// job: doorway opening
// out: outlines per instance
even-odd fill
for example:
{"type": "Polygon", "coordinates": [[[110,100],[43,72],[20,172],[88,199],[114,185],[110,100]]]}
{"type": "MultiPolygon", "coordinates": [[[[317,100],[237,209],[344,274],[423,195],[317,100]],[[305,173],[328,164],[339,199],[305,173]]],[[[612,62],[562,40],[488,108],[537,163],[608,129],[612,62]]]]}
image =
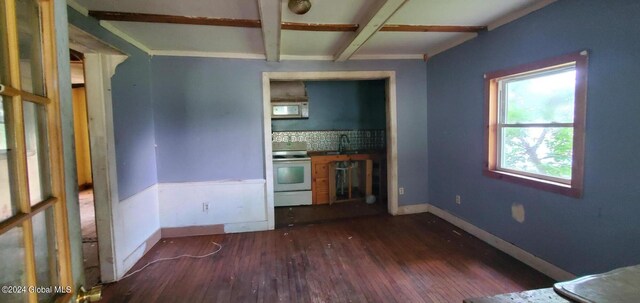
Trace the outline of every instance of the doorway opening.
{"type": "Polygon", "coordinates": [[[70,49],[70,57],[72,92],[72,98],[74,122],[74,138],[76,150],[76,160],[79,209],[80,213],[83,256],[83,265],[85,277],[85,286],[91,287],[100,283],[100,271],[98,239],[97,234],[95,210],[95,201],[93,191],[93,171],[91,161],[90,138],[88,123],[88,116],[84,69],[84,55],[80,52],[70,49]]]}
{"type": "Polygon", "coordinates": [[[386,155],[385,129],[386,125],[386,89],[385,80],[319,80],[315,81],[271,81],[270,85],[273,110],[303,104],[306,110],[306,117],[271,117],[274,164],[274,199],[276,228],[385,214],[387,213],[386,177],[385,165],[386,155]],[[298,181],[286,177],[304,164],[299,155],[308,155],[308,168],[297,175],[298,181]],[[298,188],[306,185],[306,191],[298,188]],[[289,151],[293,146],[295,151],[289,151]],[[286,156],[293,153],[293,157],[286,156]]]}
{"type": "MultiPolygon", "coordinates": [[[[269,72],[263,73],[265,171],[268,217],[270,228],[317,222],[383,213],[397,214],[398,205],[397,182],[397,128],[395,71],[338,72],[269,72]],[[279,104],[277,88],[272,88],[272,83],[302,81],[314,86],[335,83],[343,86],[349,83],[364,87],[365,94],[379,90],[380,110],[372,110],[373,104],[363,107],[360,103],[367,104],[367,98],[377,98],[373,95],[364,96],[364,100],[351,104],[340,104],[325,108],[316,108],[316,118],[326,109],[333,111],[329,115],[336,126],[326,126],[326,130],[305,128],[304,124],[316,126],[323,121],[312,121],[312,99],[310,95],[306,105],[298,101],[279,104]],[[312,184],[308,189],[311,199],[305,196],[303,206],[289,200],[294,194],[281,191],[293,182],[292,176],[298,176],[312,184]],[[291,159],[289,165],[286,158],[291,153],[293,158],[300,157],[298,147],[293,154],[287,150],[302,144],[307,147],[304,151],[308,157],[310,169],[306,173],[298,159],[291,159]],[[272,121],[272,115],[294,112],[296,105],[302,113],[298,119],[283,123],[280,119],[272,121]],[[334,117],[357,110],[360,117],[365,117],[365,126],[347,124],[355,122],[346,117],[338,118],[334,117]],[[368,125],[372,122],[366,119],[379,116],[377,125],[368,125]]],[[[338,98],[344,99],[340,94],[350,88],[336,88],[338,98]]],[[[294,195],[302,199],[303,195],[294,195]]]]}

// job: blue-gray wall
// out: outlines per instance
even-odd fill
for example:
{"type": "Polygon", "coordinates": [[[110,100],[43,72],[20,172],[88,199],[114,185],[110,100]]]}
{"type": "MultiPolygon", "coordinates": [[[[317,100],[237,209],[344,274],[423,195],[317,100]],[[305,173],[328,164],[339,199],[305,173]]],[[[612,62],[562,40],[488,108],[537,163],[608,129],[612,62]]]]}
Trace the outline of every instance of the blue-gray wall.
{"type": "Polygon", "coordinates": [[[112,89],[113,111],[119,199],[123,200],[157,183],[157,175],[154,142],[154,129],[151,93],[150,56],[123,40],[102,28],[95,19],[83,16],[72,8],[68,8],[68,15],[69,23],[89,33],[129,55],[128,59],[117,67],[116,73],[112,79],[112,89]]]}
{"type": "Polygon", "coordinates": [[[309,110],[310,114],[308,119],[285,119],[272,121],[272,131],[321,130],[347,130],[370,129],[386,129],[385,105],[386,97],[385,80],[370,80],[368,81],[305,81],[309,102],[309,110]]]}
{"type": "Polygon", "coordinates": [[[417,60],[353,61],[342,63],[315,61],[290,61],[273,63],[257,60],[175,57],[156,56],[152,58],[151,65],[152,89],[157,149],[158,182],[190,182],[229,179],[264,179],[262,72],[273,71],[396,70],[397,85],[399,184],[405,187],[405,195],[400,196],[400,205],[426,203],[427,195],[426,81],[425,63],[417,60]]]}
{"type": "Polygon", "coordinates": [[[450,212],[568,271],[579,275],[605,271],[617,267],[640,263],[640,158],[637,154],[640,150],[640,84],[640,2],[634,0],[602,1],[562,0],[450,50],[433,57],[427,65],[428,76],[429,202],[450,212]],[[576,51],[590,49],[587,107],[584,198],[576,199],[484,177],[482,173],[484,141],[484,100],[483,73],[576,51]],[[527,220],[521,224],[511,218],[511,203],[523,203],[527,220]],[[455,194],[462,194],[462,205],[455,205],[455,194]]]}

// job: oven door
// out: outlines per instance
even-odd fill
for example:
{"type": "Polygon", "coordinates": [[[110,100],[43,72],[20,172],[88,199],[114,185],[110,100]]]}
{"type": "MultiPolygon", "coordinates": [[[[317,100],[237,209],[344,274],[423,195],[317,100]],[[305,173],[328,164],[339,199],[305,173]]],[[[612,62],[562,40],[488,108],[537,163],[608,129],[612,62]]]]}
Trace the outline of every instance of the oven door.
{"type": "Polygon", "coordinates": [[[274,177],[274,192],[293,191],[305,191],[311,189],[311,162],[308,160],[299,161],[301,160],[286,160],[284,161],[280,160],[278,161],[274,161],[273,169],[274,177]]]}

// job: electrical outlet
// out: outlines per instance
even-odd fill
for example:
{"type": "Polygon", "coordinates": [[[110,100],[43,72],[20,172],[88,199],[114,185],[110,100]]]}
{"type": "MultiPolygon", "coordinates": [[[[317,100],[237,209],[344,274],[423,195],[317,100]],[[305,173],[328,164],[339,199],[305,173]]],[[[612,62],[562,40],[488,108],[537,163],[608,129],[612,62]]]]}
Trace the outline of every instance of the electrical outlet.
{"type": "Polygon", "coordinates": [[[399,195],[404,195],[404,187],[400,187],[399,190],[399,195]]]}
{"type": "Polygon", "coordinates": [[[461,204],[461,197],[460,195],[456,195],[455,198],[456,205],[457,204],[461,204]]]}
{"type": "Polygon", "coordinates": [[[202,209],[202,210],[204,213],[208,213],[209,207],[209,203],[207,202],[203,202],[202,209]]]}

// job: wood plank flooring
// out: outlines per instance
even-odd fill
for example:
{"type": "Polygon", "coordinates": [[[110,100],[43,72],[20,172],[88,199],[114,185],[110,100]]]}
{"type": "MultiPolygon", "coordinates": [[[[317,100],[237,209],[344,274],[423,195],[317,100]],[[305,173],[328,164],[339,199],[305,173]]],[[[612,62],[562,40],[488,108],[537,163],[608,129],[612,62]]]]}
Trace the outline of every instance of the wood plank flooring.
{"type": "Polygon", "coordinates": [[[219,242],[224,247],[217,255],[203,259],[183,259],[158,263],[131,277],[105,287],[103,302],[460,302],[464,299],[552,286],[552,280],[429,213],[394,217],[386,215],[299,226],[263,232],[163,239],[135,266],[134,270],[155,259],[186,254],[203,255],[217,248],[211,241],[219,242]]]}
{"type": "Polygon", "coordinates": [[[287,207],[276,207],[274,212],[275,216],[275,228],[290,227],[297,225],[328,222],[338,220],[350,219],[367,216],[387,214],[387,203],[379,201],[373,204],[368,204],[363,201],[351,201],[349,202],[341,202],[332,204],[295,206],[287,207]]]}

